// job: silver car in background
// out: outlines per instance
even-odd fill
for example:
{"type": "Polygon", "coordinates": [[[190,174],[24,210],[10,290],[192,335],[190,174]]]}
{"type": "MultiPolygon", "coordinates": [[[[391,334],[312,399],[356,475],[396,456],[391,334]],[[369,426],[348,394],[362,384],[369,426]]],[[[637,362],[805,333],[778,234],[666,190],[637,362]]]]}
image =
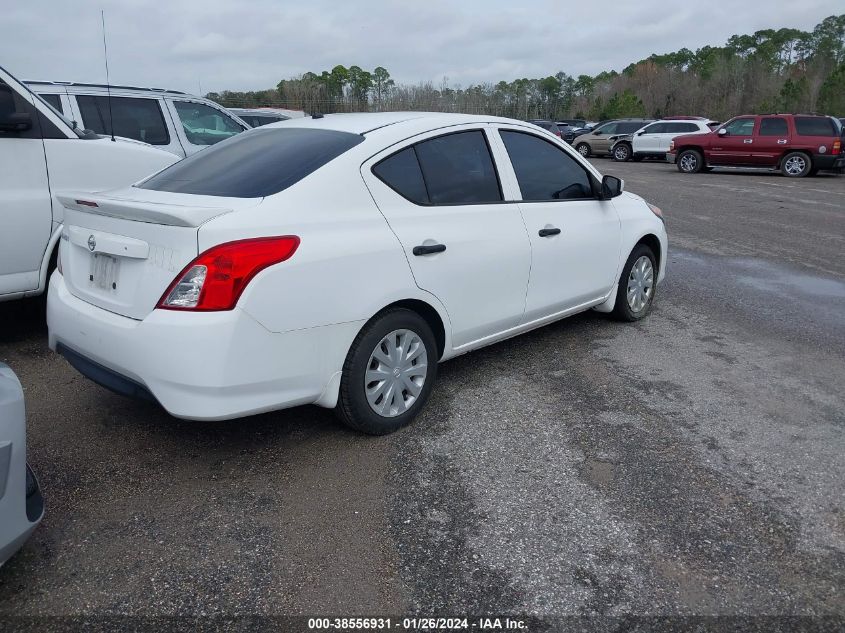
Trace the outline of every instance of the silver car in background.
{"type": "Polygon", "coordinates": [[[7,365],[0,363],[0,567],[23,545],[42,519],[44,507],[43,498],[36,478],[26,461],[26,423],[23,390],[17,377],[7,365]]]}

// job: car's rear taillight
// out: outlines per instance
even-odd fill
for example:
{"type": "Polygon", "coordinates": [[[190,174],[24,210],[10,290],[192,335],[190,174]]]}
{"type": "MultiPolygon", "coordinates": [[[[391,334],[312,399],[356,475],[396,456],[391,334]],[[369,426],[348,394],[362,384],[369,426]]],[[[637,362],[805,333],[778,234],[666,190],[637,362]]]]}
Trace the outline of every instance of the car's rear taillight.
{"type": "Polygon", "coordinates": [[[289,259],[298,248],[300,241],[296,235],[250,239],[229,242],[213,247],[201,254],[183,269],[161,298],[157,306],[162,309],[200,311],[220,311],[233,309],[246,286],[263,269],[289,259]]]}
{"type": "Polygon", "coordinates": [[[836,139],[833,144],[833,154],[839,154],[842,148],[842,144],[840,139],[836,139]]]}

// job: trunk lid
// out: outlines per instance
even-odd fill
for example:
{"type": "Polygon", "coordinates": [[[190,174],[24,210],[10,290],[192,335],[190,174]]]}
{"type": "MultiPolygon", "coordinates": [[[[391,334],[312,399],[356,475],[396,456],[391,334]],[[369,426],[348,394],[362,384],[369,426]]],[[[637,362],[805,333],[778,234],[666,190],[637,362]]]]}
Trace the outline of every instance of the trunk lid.
{"type": "Polygon", "coordinates": [[[258,204],[261,200],[201,196],[129,188],[121,190],[98,194],[68,192],[57,195],[65,210],[62,237],[62,268],[66,285],[74,296],[106,310],[135,319],[143,319],[153,310],[163,294],[179,272],[198,255],[198,230],[201,225],[216,217],[258,204]]]}

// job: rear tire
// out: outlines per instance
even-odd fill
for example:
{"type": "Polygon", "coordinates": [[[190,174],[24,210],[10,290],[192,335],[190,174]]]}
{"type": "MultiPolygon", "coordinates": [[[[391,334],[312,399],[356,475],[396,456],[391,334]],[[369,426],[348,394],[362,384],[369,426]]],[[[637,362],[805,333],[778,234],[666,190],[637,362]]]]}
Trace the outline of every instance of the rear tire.
{"type": "Polygon", "coordinates": [[[614,160],[621,162],[625,162],[631,159],[632,154],[632,150],[630,146],[626,143],[621,143],[612,149],[612,156],[614,160]]]}
{"type": "Polygon", "coordinates": [[[689,173],[687,174],[699,173],[705,167],[703,155],[698,150],[688,149],[678,153],[676,165],[678,170],[682,173],[689,173]]]}
{"type": "Polygon", "coordinates": [[[780,167],[782,174],[787,177],[798,178],[808,176],[813,168],[812,161],[808,155],[802,152],[791,152],[783,157],[780,167]]]}
{"type": "Polygon", "coordinates": [[[352,344],[343,367],[338,404],[335,411],[340,419],[351,428],[370,435],[384,435],[395,431],[410,423],[423,408],[430,395],[436,378],[439,355],[435,337],[428,323],[417,313],[404,308],[391,308],[379,314],[366,324],[352,344]]]}
{"type": "Polygon", "coordinates": [[[616,301],[611,315],[618,320],[631,322],[642,319],[650,312],[655,298],[658,270],[656,258],[652,250],[644,244],[639,244],[632,251],[623,268],[617,287],[616,301]]]}
{"type": "Polygon", "coordinates": [[[576,149],[582,157],[586,158],[590,157],[592,153],[589,144],[583,142],[576,145],[576,149]]]}

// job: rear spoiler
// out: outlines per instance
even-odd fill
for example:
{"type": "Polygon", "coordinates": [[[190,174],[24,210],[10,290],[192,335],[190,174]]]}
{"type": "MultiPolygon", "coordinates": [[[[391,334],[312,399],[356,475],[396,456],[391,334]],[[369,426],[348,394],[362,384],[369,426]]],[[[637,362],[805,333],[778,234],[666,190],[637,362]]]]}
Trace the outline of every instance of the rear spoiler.
{"type": "Polygon", "coordinates": [[[198,227],[212,218],[232,212],[232,208],[191,206],[144,201],[83,192],[64,192],[55,196],[65,208],[81,212],[155,224],[184,227],[198,227]]]}

